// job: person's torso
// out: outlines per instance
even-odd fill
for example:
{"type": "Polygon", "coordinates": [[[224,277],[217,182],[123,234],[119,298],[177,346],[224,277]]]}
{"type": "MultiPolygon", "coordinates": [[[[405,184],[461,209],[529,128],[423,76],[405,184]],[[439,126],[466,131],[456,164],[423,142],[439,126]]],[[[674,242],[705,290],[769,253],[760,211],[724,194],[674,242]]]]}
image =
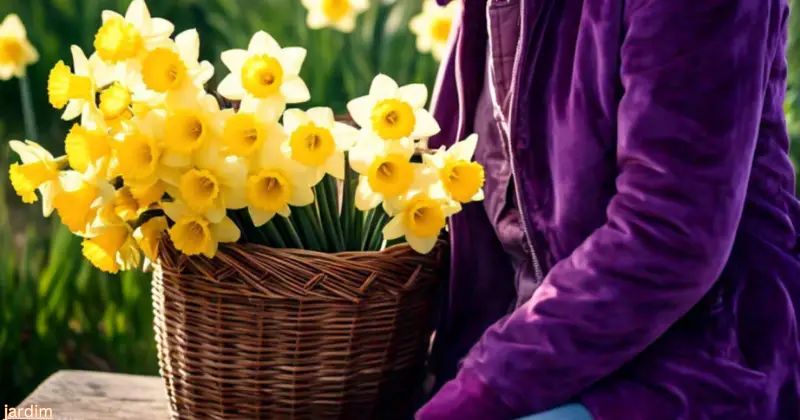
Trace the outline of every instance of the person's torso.
{"type": "MultiPolygon", "coordinates": [[[[616,191],[617,105],[623,93],[620,80],[621,45],[624,38],[623,0],[493,0],[488,15],[485,0],[466,0],[463,19],[451,58],[442,66],[434,108],[443,130],[431,145],[448,144],[476,127],[487,143],[475,156],[488,165],[486,216],[467,210],[462,224],[480,224],[484,216],[496,235],[509,201],[518,195],[523,242],[531,245],[530,255],[544,271],[569,255],[606,220],[605,210],[616,191]],[[487,113],[486,80],[501,100],[490,101],[491,118],[487,113]],[[518,27],[503,20],[511,10],[523,16],[518,27]],[[483,71],[491,68],[495,78],[483,71]]],[[[785,60],[781,51],[772,65],[774,80],[764,94],[765,104],[745,207],[731,258],[717,285],[696,308],[606,386],[632,398],[657,398],[684,406],[687,418],[719,418],[720,413],[742,413],[741,419],[777,412],[778,393],[783,392],[780,415],[800,415],[796,391],[785,376],[797,375],[797,325],[792,305],[800,305],[800,279],[796,227],[800,225],[800,206],[794,195],[794,173],[787,157],[788,139],[780,103],[785,85],[785,60]],[[728,381],[724,390],[715,385],[717,380],[728,381]],[[703,401],[681,401],[703,395],[703,401]]],[[[481,329],[505,314],[500,308],[475,312],[473,299],[489,300],[493,290],[498,299],[514,300],[500,278],[490,278],[485,284],[469,285],[476,292],[457,291],[468,285],[450,285],[450,301],[444,327],[471,322],[475,331],[457,327],[465,343],[455,343],[444,357],[458,357],[478,338],[481,329]]],[[[477,251],[454,243],[454,264],[477,251]]],[[[534,284],[541,280],[530,268],[521,283],[534,284]]],[[[772,41],[782,50],[785,42],[778,32],[772,41]]],[[[528,295],[516,280],[515,296],[528,295]]],[[[501,236],[499,244],[508,247],[509,239],[501,236]]]]}

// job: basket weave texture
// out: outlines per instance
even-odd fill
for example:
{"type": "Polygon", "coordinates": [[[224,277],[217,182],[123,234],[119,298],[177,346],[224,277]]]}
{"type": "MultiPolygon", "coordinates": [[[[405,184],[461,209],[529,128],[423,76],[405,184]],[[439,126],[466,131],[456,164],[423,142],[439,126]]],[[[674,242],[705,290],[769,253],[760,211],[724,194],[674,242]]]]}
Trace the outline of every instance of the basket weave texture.
{"type": "Polygon", "coordinates": [[[257,245],[232,245],[222,247],[215,258],[187,257],[175,251],[168,239],[163,242],[160,265],[156,266],[153,278],[155,328],[161,374],[165,381],[172,419],[410,419],[422,390],[428,341],[433,328],[435,294],[447,254],[445,244],[440,242],[430,254],[420,255],[403,244],[378,252],[357,252],[329,254],[301,250],[275,249],[257,245]]]}

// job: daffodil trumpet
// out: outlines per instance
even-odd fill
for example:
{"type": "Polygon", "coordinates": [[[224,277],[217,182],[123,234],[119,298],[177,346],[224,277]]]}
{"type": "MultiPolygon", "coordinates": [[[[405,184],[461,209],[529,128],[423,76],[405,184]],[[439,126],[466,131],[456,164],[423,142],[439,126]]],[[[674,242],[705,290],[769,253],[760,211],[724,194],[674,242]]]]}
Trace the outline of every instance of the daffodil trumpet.
{"type": "MultiPolygon", "coordinates": [[[[239,242],[323,252],[378,251],[390,244],[405,242],[418,252],[428,253],[446,231],[447,219],[465,205],[483,198],[484,167],[472,160],[478,138],[474,134],[448,148],[425,150],[426,139],[439,133],[439,125],[426,107],[429,92],[424,84],[401,85],[383,73],[372,79],[367,93],[346,103],[353,124],[337,121],[331,108],[301,106],[312,97],[301,75],[307,50],[294,46],[282,46],[267,32],[254,33],[246,49],[225,50],[220,59],[229,72],[219,85],[219,95],[240,105],[232,110],[205,89],[215,69],[199,57],[200,41],[197,31],[189,29],[174,36],[171,22],[151,16],[144,0],[133,0],[124,16],[107,10],[94,41],[95,50],[88,55],[73,45],[70,64],[60,61],[52,68],[47,83],[48,100],[71,124],[64,141],[65,156],[55,157],[32,140],[8,143],[20,159],[8,168],[12,188],[26,204],[41,201],[45,217],[55,212],[66,226],[82,239],[82,254],[99,269],[111,273],[157,265],[165,237],[179,251],[190,258],[214,258],[220,248],[239,242]]],[[[345,32],[351,30],[356,15],[369,6],[364,0],[307,0],[309,23],[316,27],[330,26],[345,32]]],[[[18,74],[25,60],[33,58],[19,23],[14,19],[0,27],[0,74],[18,74]],[[19,59],[10,65],[1,59],[19,59]]],[[[444,15],[437,15],[435,35],[441,39],[447,28],[444,15]]]]}

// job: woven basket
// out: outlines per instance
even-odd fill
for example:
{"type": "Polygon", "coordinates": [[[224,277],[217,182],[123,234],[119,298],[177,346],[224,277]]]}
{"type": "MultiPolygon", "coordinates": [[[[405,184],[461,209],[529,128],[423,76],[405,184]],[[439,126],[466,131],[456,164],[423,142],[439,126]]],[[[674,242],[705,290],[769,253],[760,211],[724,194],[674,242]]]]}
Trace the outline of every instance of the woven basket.
{"type": "Polygon", "coordinates": [[[299,250],[274,249],[258,245],[222,246],[214,259],[181,256],[165,239],[160,264],[156,269],[152,281],[156,336],[161,373],[165,381],[172,419],[406,419],[412,416],[421,393],[426,352],[433,324],[435,290],[447,253],[442,242],[428,255],[419,255],[404,244],[383,251],[330,254],[299,250]]]}

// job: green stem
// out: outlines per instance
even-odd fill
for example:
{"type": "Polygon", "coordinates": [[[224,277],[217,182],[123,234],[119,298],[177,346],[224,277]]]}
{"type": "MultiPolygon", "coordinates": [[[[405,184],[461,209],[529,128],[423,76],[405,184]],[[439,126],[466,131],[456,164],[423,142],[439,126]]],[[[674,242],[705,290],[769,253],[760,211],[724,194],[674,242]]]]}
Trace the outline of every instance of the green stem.
{"type": "Polygon", "coordinates": [[[39,141],[35,117],[35,113],[28,79],[26,74],[19,78],[21,100],[24,124],[26,138],[29,140],[39,141]]]}
{"type": "Polygon", "coordinates": [[[358,239],[360,240],[359,250],[365,251],[370,242],[370,237],[372,230],[372,225],[375,215],[376,211],[375,207],[367,212],[364,218],[362,229],[358,239]]]}
{"type": "Polygon", "coordinates": [[[381,245],[383,241],[383,236],[382,231],[386,223],[388,217],[381,207],[375,218],[373,229],[370,238],[370,243],[367,250],[372,251],[376,251],[380,250],[381,245]]]}
{"type": "Polygon", "coordinates": [[[280,217],[276,215],[273,219],[268,222],[259,229],[260,233],[265,236],[268,241],[270,246],[274,248],[287,248],[286,244],[281,236],[274,223],[275,218],[280,217]]]}
{"type": "Polygon", "coordinates": [[[356,184],[358,177],[349,166],[349,154],[345,153],[345,178],[343,182],[342,207],[339,219],[342,229],[343,236],[347,250],[355,250],[355,239],[354,225],[355,217],[354,208],[355,188],[354,177],[356,184]]]}
{"type": "Polygon", "coordinates": [[[289,219],[282,217],[277,217],[273,220],[275,220],[276,226],[291,248],[304,249],[303,243],[293,223],[289,219]]]}
{"type": "Polygon", "coordinates": [[[311,245],[313,250],[325,252],[330,248],[326,240],[319,221],[319,216],[313,204],[301,207],[295,209],[296,215],[296,219],[305,239],[304,243],[307,243],[311,245]]]}
{"type": "Polygon", "coordinates": [[[339,209],[337,179],[332,176],[327,175],[324,181],[324,186],[326,190],[326,195],[329,212],[331,216],[331,222],[334,228],[338,245],[339,251],[345,251],[346,249],[345,237],[343,231],[342,225],[339,219],[340,214],[339,209]]]}
{"type": "Polygon", "coordinates": [[[335,225],[338,224],[338,220],[334,221],[330,206],[331,198],[327,193],[327,189],[325,185],[327,179],[323,178],[323,180],[317,185],[315,187],[318,211],[321,218],[321,222],[322,232],[331,246],[330,250],[334,252],[339,252],[343,251],[343,245],[341,241],[337,236],[335,225]]]}

